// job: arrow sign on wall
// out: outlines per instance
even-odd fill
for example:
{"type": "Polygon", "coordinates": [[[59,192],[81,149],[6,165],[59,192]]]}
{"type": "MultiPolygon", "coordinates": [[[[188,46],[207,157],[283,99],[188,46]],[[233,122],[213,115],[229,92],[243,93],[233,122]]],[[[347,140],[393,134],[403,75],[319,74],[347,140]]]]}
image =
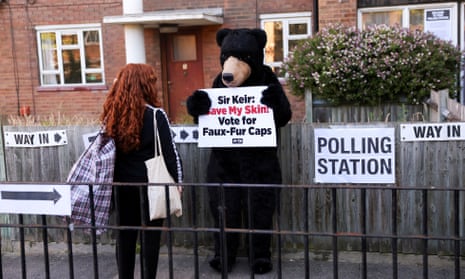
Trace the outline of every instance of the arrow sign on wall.
{"type": "Polygon", "coordinates": [[[0,213],[34,214],[49,215],[56,215],[69,216],[71,213],[70,185],[57,184],[53,185],[35,184],[18,184],[0,183],[0,213]]]}
{"type": "Polygon", "coordinates": [[[173,138],[176,143],[196,143],[198,140],[198,127],[196,126],[173,126],[175,125],[171,126],[172,134],[173,138]]]}
{"type": "Polygon", "coordinates": [[[40,200],[47,201],[45,200],[54,201],[55,204],[62,197],[56,189],[52,189],[54,190],[50,192],[31,192],[23,191],[25,192],[9,191],[1,191],[0,193],[1,199],[6,200],[40,200]]]}

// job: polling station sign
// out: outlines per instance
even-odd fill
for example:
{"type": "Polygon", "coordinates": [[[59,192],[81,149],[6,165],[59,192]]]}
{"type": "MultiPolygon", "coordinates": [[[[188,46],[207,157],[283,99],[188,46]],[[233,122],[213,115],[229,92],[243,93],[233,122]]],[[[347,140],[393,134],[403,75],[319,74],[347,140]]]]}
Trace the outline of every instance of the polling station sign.
{"type": "Polygon", "coordinates": [[[208,93],[212,103],[209,114],[199,116],[198,135],[198,147],[252,147],[256,146],[265,147],[265,146],[272,147],[276,146],[276,131],[274,122],[272,109],[260,103],[262,92],[266,87],[264,86],[257,86],[253,87],[222,88],[208,89],[201,89],[208,93]]]}
{"type": "Polygon", "coordinates": [[[320,183],[368,183],[385,184],[395,183],[395,135],[394,128],[322,128],[320,129],[315,129],[314,138],[315,136],[315,182],[320,183]]]}
{"type": "Polygon", "coordinates": [[[447,123],[424,123],[404,124],[400,125],[400,138],[402,142],[421,141],[450,141],[465,140],[465,123],[459,122],[449,122],[447,123]]]}

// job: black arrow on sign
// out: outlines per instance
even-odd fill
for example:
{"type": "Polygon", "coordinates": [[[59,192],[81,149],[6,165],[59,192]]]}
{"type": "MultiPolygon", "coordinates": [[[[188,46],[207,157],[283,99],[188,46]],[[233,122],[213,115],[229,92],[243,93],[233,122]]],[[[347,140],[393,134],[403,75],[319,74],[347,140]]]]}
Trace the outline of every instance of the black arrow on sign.
{"type": "Polygon", "coordinates": [[[189,135],[188,132],[184,131],[186,130],[181,130],[181,139],[185,140],[189,135]]]}
{"type": "Polygon", "coordinates": [[[54,136],[54,139],[56,143],[59,143],[62,138],[60,134],[56,133],[54,136]]]}
{"type": "Polygon", "coordinates": [[[1,191],[1,198],[5,200],[7,199],[10,200],[53,200],[55,204],[62,197],[56,189],[53,189],[53,192],[31,192],[23,191],[19,192],[11,191],[1,191]]]}

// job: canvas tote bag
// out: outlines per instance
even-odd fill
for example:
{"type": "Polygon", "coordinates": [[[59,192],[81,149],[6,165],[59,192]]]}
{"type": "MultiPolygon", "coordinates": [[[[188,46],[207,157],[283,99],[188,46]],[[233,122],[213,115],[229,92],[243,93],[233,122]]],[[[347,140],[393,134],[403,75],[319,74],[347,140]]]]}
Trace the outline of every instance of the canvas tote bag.
{"type": "Polygon", "coordinates": [[[155,153],[154,157],[146,161],[145,162],[147,168],[148,182],[153,184],[166,183],[165,185],[156,185],[148,186],[149,215],[151,220],[166,218],[167,207],[168,207],[166,196],[168,193],[170,214],[173,214],[179,218],[182,214],[182,206],[180,194],[176,185],[172,186],[166,186],[166,185],[176,183],[168,171],[163,157],[160,140],[157,127],[156,113],[157,109],[153,108],[154,121],[155,153]]]}

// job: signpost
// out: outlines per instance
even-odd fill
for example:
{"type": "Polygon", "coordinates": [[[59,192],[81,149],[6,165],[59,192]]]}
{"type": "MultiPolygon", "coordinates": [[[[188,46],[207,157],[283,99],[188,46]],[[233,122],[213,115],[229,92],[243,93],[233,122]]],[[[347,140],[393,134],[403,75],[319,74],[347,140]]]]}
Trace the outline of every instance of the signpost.
{"type": "Polygon", "coordinates": [[[400,126],[400,140],[404,142],[413,141],[438,141],[465,140],[465,123],[459,122],[454,123],[450,122],[448,123],[424,123],[402,124],[400,126]]]}
{"type": "Polygon", "coordinates": [[[0,184],[0,213],[29,214],[54,215],[71,216],[71,211],[70,185],[64,185],[58,184],[54,185],[32,184],[0,184]]]}
{"type": "Polygon", "coordinates": [[[315,129],[315,182],[320,183],[395,183],[395,143],[394,128],[322,128],[320,129],[315,129]]]}
{"type": "Polygon", "coordinates": [[[6,147],[41,147],[52,146],[67,145],[67,137],[66,130],[56,130],[54,131],[49,131],[27,132],[4,132],[5,139],[4,140],[6,147]]]}

